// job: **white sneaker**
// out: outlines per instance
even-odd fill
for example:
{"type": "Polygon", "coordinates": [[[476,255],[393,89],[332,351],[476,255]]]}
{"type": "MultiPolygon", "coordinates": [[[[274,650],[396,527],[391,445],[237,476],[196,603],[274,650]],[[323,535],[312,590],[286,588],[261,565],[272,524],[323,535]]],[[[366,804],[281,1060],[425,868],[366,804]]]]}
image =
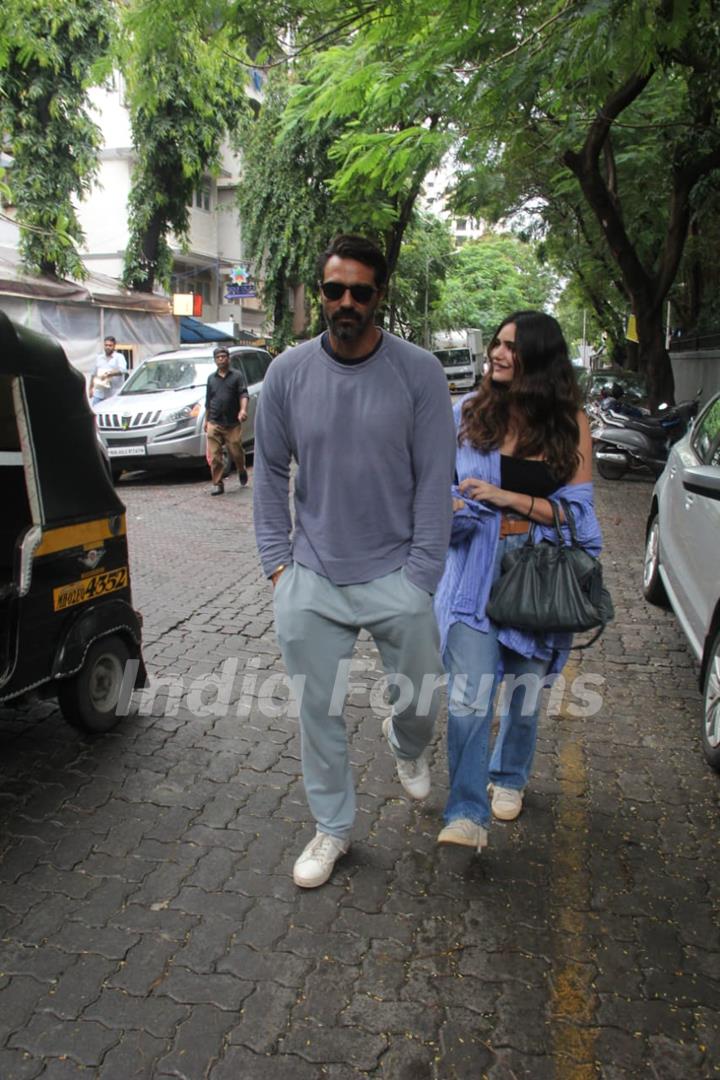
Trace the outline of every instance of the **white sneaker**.
{"type": "Polygon", "coordinates": [[[430,773],[425,751],[417,759],[408,759],[399,757],[391,740],[392,724],[392,717],[388,716],[383,722],[382,729],[395,758],[398,776],[402,786],[410,797],[417,800],[424,800],[430,792],[430,773]]]}
{"type": "Polygon", "coordinates": [[[497,820],[510,821],[515,820],[522,811],[523,801],[523,791],[497,786],[490,784],[487,789],[491,797],[491,807],[493,815],[497,820]]]}
{"type": "Polygon", "coordinates": [[[296,885],[306,888],[313,888],[324,884],[330,877],[337,859],[343,855],[349,850],[350,842],[318,830],[313,838],[307,845],[295,863],[293,870],[293,879],[296,885]]]}
{"type": "Polygon", "coordinates": [[[471,820],[463,818],[453,820],[442,829],[436,841],[441,844],[455,844],[473,847],[479,852],[487,846],[488,840],[487,829],[471,820]]]}

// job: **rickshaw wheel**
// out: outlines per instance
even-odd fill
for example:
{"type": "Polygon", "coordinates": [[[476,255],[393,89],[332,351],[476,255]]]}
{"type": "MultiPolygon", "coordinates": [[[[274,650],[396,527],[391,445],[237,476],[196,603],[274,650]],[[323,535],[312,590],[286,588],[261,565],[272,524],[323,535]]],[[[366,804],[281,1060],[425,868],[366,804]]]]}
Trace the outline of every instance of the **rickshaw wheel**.
{"type": "Polygon", "coordinates": [[[130,656],[129,647],[123,639],[116,635],[110,635],[97,641],[90,646],[83,666],[78,674],[58,684],[58,700],[65,720],[72,726],[94,733],[108,732],[120,719],[116,712],[119,702],[125,666],[130,656]]]}

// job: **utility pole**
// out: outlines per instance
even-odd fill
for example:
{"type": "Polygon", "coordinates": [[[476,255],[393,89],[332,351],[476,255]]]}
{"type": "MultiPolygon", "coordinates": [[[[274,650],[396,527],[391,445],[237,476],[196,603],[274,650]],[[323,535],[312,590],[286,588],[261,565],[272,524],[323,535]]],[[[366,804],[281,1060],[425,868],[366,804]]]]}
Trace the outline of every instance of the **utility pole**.
{"type": "Polygon", "coordinates": [[[428,351],[430,347],[429,320],[429,282],[430,256],[428,251],[426,251],[426,271],[425,284],[424,307],[424,346],[428,351]]]}
{"type": "Polygon", "coordinates": [[[583,365],[586,366],[586,320],[587,316],[586,309],[583,307],[582,333],[581,356],[583,365]]]}

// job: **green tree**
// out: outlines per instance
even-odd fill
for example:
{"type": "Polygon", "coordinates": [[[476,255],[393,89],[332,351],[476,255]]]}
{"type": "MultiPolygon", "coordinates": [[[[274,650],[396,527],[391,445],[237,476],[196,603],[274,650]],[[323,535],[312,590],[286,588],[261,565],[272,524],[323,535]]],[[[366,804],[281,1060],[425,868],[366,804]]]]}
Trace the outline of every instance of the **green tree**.
{"type": "Polygon", "coordinates": [[[101,71],[102,60],[108,55],[112,25],[112,6],[103,0],[5,0],[0,11],[0,128],[5,136],[5,145],[13,160],[6,178],[20,229],[20,248],[24,263],[31,270],[52,275],[82,278],[87,274],[76,249],[83,237],[73,200],[86,196],[98,167],[100,132],[89,113],[87,90],[101,71]]]}
{"type": "Polygon", "coordinates": [[[502,319],[513,311],[530,308],[543,310],[549,307],[553,291],[557,286],[557,279],[547,267],[539,263],[533,246],[509,235],[490,234],[477,240],[464,244],[452,260],[437,303],[433,309],[433,325],[438,329],[459,329],[474,327],[482,329],[484,339],[488,340],[502,319]]]}
{"type": "Polygon", "coordinates": [[[388,122],[380,132],[367,126],[356,128],[345,141],[334,183],[340,191],[354,183],[361,192],[364,179],[390,187],[409,161],[389,119],[394,106],[397,119],[429,88],[434,104],[442,100],[440,84],[446,89],[445,107],[417,122],[407,140],[415,160],[436,148],[439,133],[454,134],[476,166],[512,179],[506,204],[509,211],[522,189],[532,186],[538,155],[551,184],[542,193],[557,205],[571,192],[571,204],[583,206],[587,237],[595,230],[637,321],[640,336],[639,365],[647,371],[652,403],[672,397],[672,374],[663,338],[663,304],[676,274],[702,182],[720,167],[720,126],[717,122],[720,75],[720,37],[714,0],[597,0],[593,4],[540,0],[479,6],[466,0],[439,8],[426,0],[411,5],[385,5],[374,20],[355,35],[343,62],[326,72],[324,92],[314,94],[318,109],[337,111],[371,75],[388,107],[388,122]]]}
{"type": "Polygon", "coordinates": [[[540,1],[523,8],[520,35],[512,18],[503,20],[498,42],[502,54],[472,76],[481,104],[473,113],[473,120],[493,118],[495,131],[481,125],[468,133],[467,144],[489,169],[500,167],[505,177],[516,176],[515,199],[526,177],[536,178],[539,161],[544,173],[540,210],[550,231],[558,229],[558,205],[574,228],[561,230],[566,238],[574,234],[583,241],[587,255],[574,270],[586,295],[597,311],[601,268],[626,304],[625,314],[635,312],[640,340],[637,365],[648,374],[651,404],[672,399],[673,376],[664,341],[664,303],[676,276],[703,179],[720,168],[720,136],[717,123],[720,84],[717,73],[720,44],[713,3],[702,0],[615,3],[609,0],[580,8],[570,3],[559,8],[540,1]]]}
{"type": "MultiPolygon", "coordinates": [[[[287,336],[286,285],[296,283],[314,284],[316,254],[339,229],[361,232],[376,239],[385,250],[392,277],[427,172],[437,164],[451,140],[440,119],[449,94],[445,79],[421,77],[408,86],[399,60],[376,40],[369,44],[363,35],[372,34],[381,10],[359,8],[349,12],[344,40],[293,64],[289,78],[270,80],[271,89],[255,124],[245,123],[242,136],[246,184],[240,195],[246,249],[265,276],[265,299],[275,312],[278,341],[287,336]],[[357,19],[366,20],[359,33],[355,30],[357,19]],[[377,55],[369,56],[376,45],[377,55]]],[[[338,11],[327,9],[329,19],[339,25],[338,11]]],[[[342,38],[342,25],[333,33],[342,38]]]]}
{"type": "Polygon", "coordinates": [[[274,316],[273,343],[282,349],[292,337],[292,315],[288,302],[288,291],[291,286],[304,283],[309,289],[315,285],[315,265],[318,254],[327,244],[329,236],[344,229],[348,224],[341,207],[335,207],[326,179],[333,169],[327,157],[333,134],[328,128],[312,129],[299,122],[286,126],[286,109],[292,86],[292,79],[285,67],[274,69],[267,81],[260,111],[245,116],[237,133],[237,147],[243,158],[243,179],[238,191],[238,203],[243,229],[243,250],[253,263],[256,278],[260,280],[264,305],[274,316]]]}
{"type": "Polygon", "coordinates": [[[427,346],[429,342],[434,308],[439,301],[442,285],[455,254],[452,237],[447,223],[429,214],[418,214],[405,234],[394,274],[389,284],[387,309],[389,330],[411,341],[427,346]]]}
{"type": "Polygon", "coordinates": [[[720,245],[720,172],[698,185],[688,239],[679,271],[668,298],[671,305],[672,316],[671,325],[682,332],[703,335],[716,332],[720,326],[720,274],[716,254],[720,245]]]}
{"type": "Polygon", "coordinates": [[[289,103],[288,122],[307,125],[313,130],[328,130],[333,140],[328,152],[333,170],[327,181],[336,204],[342,207],[356,229],[382,239],[391,278],[398,259],[405,232],[412,221],[420,192],[428,172],[437,167],[453,140],[444,118],[453,98],[454,77],[406,63],[406,53],[387,40],[383,22],[387,14],[400,9],[391,5],[381,9],[344,43],[317,54],[289,103]]]}
{"type": "Polygon", "coordinates": [[[123,279],[130,288],[151,292],[157,280],[167,287],[172,266],[171,232],[181,244],[186,241],[193,193],[207,175],[219,170],[221,142],[237,125],[240,115],[249,107],[245,84],[251,64],[243,43],[216,4],[179,5],[172,0],[135,0],[124,9],[121,45],[136,156],[129,199],[129,236],[123,279]]]}
{"type": "Polygon", "coordinates": [[[592,312],[584,305],[584,296],[579,294],[574,280],[570,280],[556,301],[553,313],[560,323],[572,357],[578,354],[583,340],[583,327],[585,331],[585,343],[595,350],[602,349],[603,354],[610,355],[612,346],[608,349],[603,328],[599,325],[592,312]]]}

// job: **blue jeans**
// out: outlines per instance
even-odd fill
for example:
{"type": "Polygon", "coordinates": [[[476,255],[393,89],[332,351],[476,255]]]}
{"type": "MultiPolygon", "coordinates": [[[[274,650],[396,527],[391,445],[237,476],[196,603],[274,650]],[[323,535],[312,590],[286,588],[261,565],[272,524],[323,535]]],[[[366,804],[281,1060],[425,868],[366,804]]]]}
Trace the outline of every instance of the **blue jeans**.
{"type": "MultiPolygon", "coordinates": [[[[497,629],[492,622],[488,633],[480,632],[462,623],[453,623],[449,632],[443,658],[445,667],[450,677],[448,689],[448,751],[450,791],[444,814],[446,823],[464,817],[487,828],[491,816],[487,787],[489,782],[507,788],[522,790],[528,781],[535,751],[542,689],[551,661],[526,658],[502,645],[497,639],[497,629]],[[499,711],[499,732],[490,758],[490,731],[499,682],[498,667],[504,669],[505,687],[499,711]]],[[[494,577],[499,575],[500,561],[508,540],[499,542],[494,577]]],[[[510,543],[515,546],[520,538],[510,537],[510,543]]]]}

